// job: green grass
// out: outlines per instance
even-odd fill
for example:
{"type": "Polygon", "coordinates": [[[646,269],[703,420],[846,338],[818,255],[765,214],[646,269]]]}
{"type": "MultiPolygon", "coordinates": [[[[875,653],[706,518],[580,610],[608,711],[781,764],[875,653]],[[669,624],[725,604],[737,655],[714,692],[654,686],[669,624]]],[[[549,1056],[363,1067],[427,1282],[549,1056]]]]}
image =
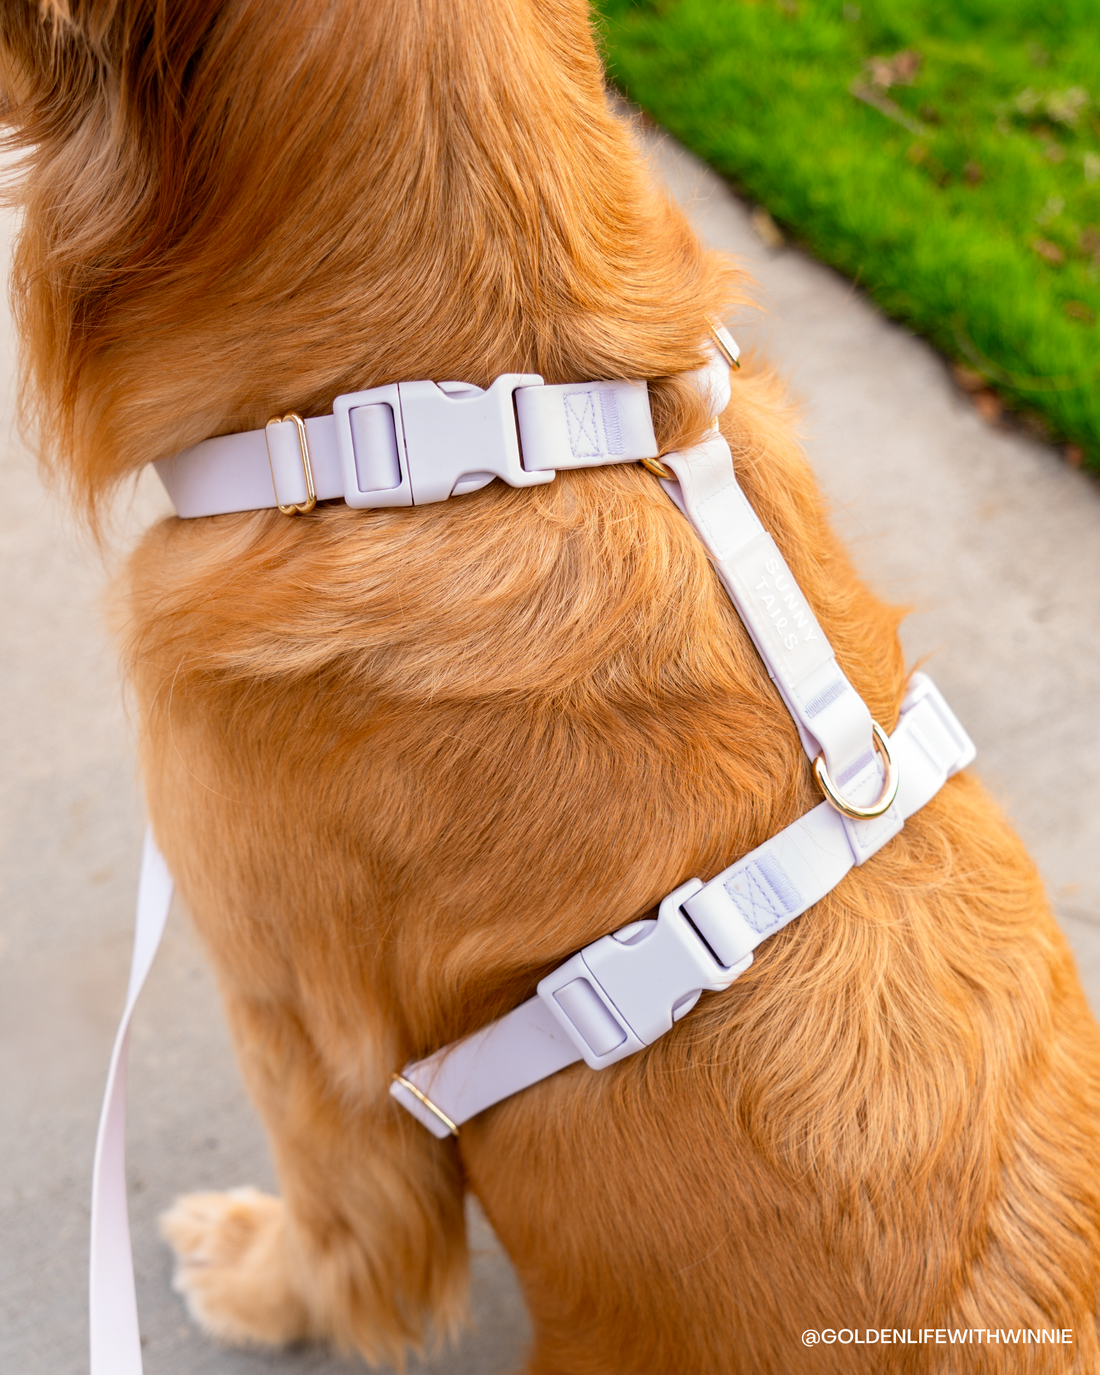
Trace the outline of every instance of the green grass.
{"type": "Polygon", "coordinates": [[[610,77],[629,97],[772,214],[817,256],[859,281],[885,311],[910,325],[951,357],[978,371],[1017,410],[1041,413],[1051,437],[1080,445],[1091,468],[1100,464],[1100,0],[719,0],[601,0],[610,77]],[[921,55],[911,84],[897,83],[875,60],[906,52],[921,55]]]}

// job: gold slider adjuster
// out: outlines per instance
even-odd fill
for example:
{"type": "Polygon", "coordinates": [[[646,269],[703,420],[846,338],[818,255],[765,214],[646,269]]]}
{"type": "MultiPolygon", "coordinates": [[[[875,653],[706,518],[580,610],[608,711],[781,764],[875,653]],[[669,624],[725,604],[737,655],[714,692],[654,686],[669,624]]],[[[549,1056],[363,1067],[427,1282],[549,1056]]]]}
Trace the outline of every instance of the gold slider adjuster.
{"type": "Polygon", "coordinates": [[[664,480],[676,481],[676,474],[673,472],[657,458],[642,458],[639,461],[647,470],[664,480]]]}
{"type": "Polygon", "coordinates": [[[877,722],[871,721],[874,743],[885,764],[885,778],[882,792],[878,800],[869,807],[860,807],[847,801],[839,792],[831,780],[823,754],[819,754],[814,763],[814,772],[825,794],[827,800],[834,809],[853,820],[868,820],[883,815],[894,802],[898,790],[899,776],[890,751],[888,738],[877,722]]]}
{"type": "MultiPolygon", "coordinates": [[[[734,341],[723,325],[712,321],[709,325],[710,333],[722,356],[731,368],[739,370],[740,364],[734,341]]],[[[676,481],[676,474],[656,458],[643,458],[638,461],[649,471],[662,480],[676,481]]],[[[718,420],[715,416],[712,425],[713,430],[719,430],[718,420]]]]}
{"type": "Polygon", "coordinates": [[[459,1129],[457,1125],[414,1084],[398,1072],[392,1073],[392,1079],[408,1091],[422,1104],[448,1129],[449,1133],[457,1137],[459,1133],[459,1129]]]}
{"type": "Polygon", "coordinates": [[[711,322],[710,327],[710,332],[721,353],[728,363],[730,367],[736,370],[740,370],[740,363],[738,355],[734,350],[732,337],[723,325],[711,322]]]}
{"type": "Polygon", "coordinates": [[[296,426],[299,448],[307,495],[304,502],[286,505],[278,504],[279,511],[286,515],[306,514],[313,510],[317,502],[315,484],[304,421],[298,413],[289,413],[283,416],[270,419],[264,427],[273,484],[278,499],[278,488],[271,453],[270,439],[272,426],[290,422],[296,426]]]}

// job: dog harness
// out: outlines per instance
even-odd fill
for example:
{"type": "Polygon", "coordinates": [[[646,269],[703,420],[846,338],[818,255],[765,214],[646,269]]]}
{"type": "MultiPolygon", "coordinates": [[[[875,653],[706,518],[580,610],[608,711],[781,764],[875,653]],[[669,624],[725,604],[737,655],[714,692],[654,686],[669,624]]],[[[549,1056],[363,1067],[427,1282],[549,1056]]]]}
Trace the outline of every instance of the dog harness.
{"type": "MultiPolygon", "coordinates": [[[[485,390],[465,383],[401,382],[335,398],[333,415],[303,421],[296,414],[273,419],[264,429],[209,439],[155,466],[181,518],[276,507],[289,516],[309,512],[319,500],[337,499],[362,509],[423,505],[474,491],[498,477],[516,488],[552,482],[558,471],[639,460],[651,469],[697,533],[797,727],[827,799],[707,882],[693,877],[663,898],[656,917],[633,922],[577,951],[538,984],[536,995],[496,1022],[392,1075],[391,1095],[435,1136],[445,1138],[482,1110],[582,1059],[596,1071],[650,1046],[693,1007],[704,990],[723,991],[751,964],[755,947],[814,905],[901,830],[905,821],[975,757],[975,747],[927,674],[912,675],[895,730],[888,737],[852,687],[778,548],[739,487],[728,445],[716,426],[731,397],[730,368],[737,366],[738,348],[724,328],[715,326],[709,362],[694,377],[714,416],[714,429],[694,448],[659,458],[645,381],[605,381],[547,386],[539,375],[505,374],[485,390]]],[[[126,1200],[124,1142],[126,1058],[131,1015],[163,931],[174,888],[167,866],[147,830],[139,886],[135,940],[126,1004],[114,1045],[97,1141],[93,1180],[90,1299],[92,1375],[139,1375],[142,1370],[126,1200]]]]}

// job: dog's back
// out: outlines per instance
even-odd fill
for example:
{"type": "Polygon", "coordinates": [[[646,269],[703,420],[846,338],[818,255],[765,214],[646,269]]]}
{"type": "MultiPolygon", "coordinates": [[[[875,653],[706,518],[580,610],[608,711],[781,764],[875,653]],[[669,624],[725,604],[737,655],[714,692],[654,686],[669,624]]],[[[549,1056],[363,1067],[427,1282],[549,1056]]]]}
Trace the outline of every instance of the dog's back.
{"type": "MultiPolygon", "coordinates": [[[[493,487],[436,507],[363,514],[336,503],[294,520],[272,512],[163,523],[148,534],[121,584],[122,638],[141,713],[144,776],[155,830],[217,968],[247,1081],[270,1131],[285,1201],[215,1194],[182,1199],[165,1221],[193,1311],[222,1337],[275,1343],[313,1334],[391,1360],[431,1321],[446,1329],[461,1317],[465,1272],[462,1191],[473,1186],[520,1272],[535,1322],[538,1371],[758,1371],[940,1368],[930,1346],[873,1357],[843,1346],[804,1351],[804,1328],[1072,1328],[1076,1345],[1030,1352],[1050,1370],[1096,1368],[1100,1044],[1032,865],[973,779],[957,777],[878,855],[766,948],[727,994],[710,995],[657,1047],[598,1075],[578,1065],[468,1123],[457,1145],[433,1140],[386,1096],[390,1071],[511,1009],[572,950],[642,914],[686,876],[713,874],[819,801],[793,726],[692,532],[648,473],[634,468],[566,474],[532,492],[493,487]]],[[[569,3],[205,5],[120,0],[44,24],[30,8],[5,12],[5,69],[33,155],[17,280],[28,366],[47,455],[94,518],[120,478],[207,435],[328,410],[338,391],[424,375],[486,384],[499,373],[648,378],[663,450],[697,438],[707,418],[684,374],[699,363],[707,319],[728,307],[736,284],[652,187],[607,103],[583,5],[569,3]]],[[[906,680],[894,615],[863,588],[828,530],[774,378],[748,367],[722,420],[744,488],[814,606],[845,670],[880,722],[894,723],[906,680]]],[[[972,1369],[1019,1369],[1007,1351],[967,1347],[972,1369]]]]}

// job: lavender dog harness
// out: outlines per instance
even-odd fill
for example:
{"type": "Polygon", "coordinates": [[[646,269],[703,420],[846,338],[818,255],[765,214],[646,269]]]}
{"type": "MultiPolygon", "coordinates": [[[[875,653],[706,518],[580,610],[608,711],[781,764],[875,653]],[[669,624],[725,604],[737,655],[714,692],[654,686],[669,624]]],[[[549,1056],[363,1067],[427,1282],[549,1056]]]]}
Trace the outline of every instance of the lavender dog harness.
{"type": "MultiPolygon", "coordinates": [[[[477,1113],[582,1059],[597,1071],[649,1046],[692,1009],[703,990],[723,991],[751,964],[756,946],[817,903],[855,867],[867,861],[976,754],[973,744],[927,675],[913,674],[894,732],[887,738],[847,679],[788,566],[741,490],[716,418],[727,406],[737,347],[724,329],[715,327],[711,362],[694,376],[715,417],[715,428],[698,446],[658,459],[646,382],[591,382],[547,387],[537,375],[505,374],[485,390],[462,383],[402,382],[336,398],[332,417],[278,417],[261,430],[209,439],[155,466],[182,518],[277,507],[289,516],[310,511],[318,500],[340,499],[363,510],[428,504],[476,490],[497,477],[516,487],[548,483],[562,470],[641,461],[658,473],[665,490],[695,529],[790,713],[827,799],[708,882],[693,877],[663,898],[656,919],[636,921],[587,945],[542,980],[535,996],[491,1025],[394,1074],[390,1094],[436,1136],[446,1138],[477,1113]]],[[[172,879],[149,831],[145,839],[132,966],[126,1004],[114,1047],[97,1140],[93,1185],[90,1299],[92,1375],[139,1375],[142,1369],[125,1188],[124,1132],[126,1055],[131,1012],[156,951],[172,899],[172,879]]]]}

